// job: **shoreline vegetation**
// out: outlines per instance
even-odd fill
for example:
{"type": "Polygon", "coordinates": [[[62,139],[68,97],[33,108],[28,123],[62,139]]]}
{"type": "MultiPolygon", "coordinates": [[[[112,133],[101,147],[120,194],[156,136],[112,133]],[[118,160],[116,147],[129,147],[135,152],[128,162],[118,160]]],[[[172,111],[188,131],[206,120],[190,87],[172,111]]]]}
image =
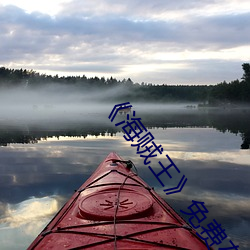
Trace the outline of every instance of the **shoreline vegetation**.
{"type": "MultiPolygon", "coordinates": [[[[100,78],[96,77],[87,78],[85,75],[79,76],[64,76],[60,77],[57,75],[53,76],[45,74],[41,74],[33,70],[19,69],[11,69],[3,67],[0,67],[0,88],[13,88],[34,89],[56,85],[62,87],[69,87],[85,93],[92,91],[107,91],[117,89],[116,93],[108,100],[109,102],[120,101],[120,102],[129,100],[132,102],[155,102],[160,103],[181,102],[192,102],[199,103],[197,107],[200,108],[215,108],[234,109],[241,106],[246,108],[250,106],[250,64],[247,63],[242,64],[243,74],[241,80],[237,79],[228,83],[224,81],[215,85],[170,85],[166,84],[158,85],[154,85],[151,83],[134,83],[130,78],[121,80],[118,80],[112,77],[105,79],[104,77],[100,78]]],[[[187,108],[195,108],[191,105],[188,105],[187,108]]]]}

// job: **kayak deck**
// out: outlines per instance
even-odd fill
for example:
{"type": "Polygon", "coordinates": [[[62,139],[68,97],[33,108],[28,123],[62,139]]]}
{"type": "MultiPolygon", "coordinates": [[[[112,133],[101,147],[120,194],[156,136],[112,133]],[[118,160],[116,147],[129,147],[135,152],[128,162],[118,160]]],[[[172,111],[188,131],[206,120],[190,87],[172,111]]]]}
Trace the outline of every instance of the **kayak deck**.
{"type": "Polygon", "coordinates": [[[115,153],[110,153],[93,174],[74,194],[72,197],[38,236],[28,249],[122,249],[151,249],[161,249],[206,250],[206,244],[196,235],[196,231],[189,226],[171,207],[155,193],[153,189],[146,184],[136,173],[132,171],[130,162],[126,162],[115,153]]]}

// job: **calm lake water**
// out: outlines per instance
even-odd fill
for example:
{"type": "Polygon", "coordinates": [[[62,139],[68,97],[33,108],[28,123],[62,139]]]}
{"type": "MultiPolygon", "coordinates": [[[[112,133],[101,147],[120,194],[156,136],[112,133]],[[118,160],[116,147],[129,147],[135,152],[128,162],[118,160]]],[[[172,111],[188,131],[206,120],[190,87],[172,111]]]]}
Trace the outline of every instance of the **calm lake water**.
{"type": "MultiPolygon", "coordinates": [[[[182,105],[147,106],[133,105],[137,117],[141,118],[142,122],[155,137],[155,143],[163,145],[164,153],[153,159],[151,164],[157,172],[159,159],[164,162],[166,153],[170,156],[181,171],[189,179],[181,193],[170,195],[164,194],[163,189],[144,163],[142,158],[136,152],[136,148],[130,146],[130,142],[125,141],[121,129],[115,127],[115,121],[126,120],[126,115],[119,115],[113,123],[107,118],[114,105],[107,105],[104,110],[87,108],[82,112],[71,110],[55,111],[53,107],[32,107],[23,115],[15,114],[15,117],[10,114],[0,118],[0,239],[1,249],[25,249],[79,186],[87,179],[100,163],[111,151],[115,151],[125,159],[131,159],[137,167],[139,175],[150,185],[171,205],[180,213],[180,209],[187,211],[193,200],[204,202],[209,212],[206,219],[202,225],[205,226],[215,219],[225,229],[228,236],[219,247],[230,247],[229,238],[242,249],[250,249],[250,152],[249,148],[250,136],[250,110],[231,110],[227,109],[213,110],[202,110],[182,105]]],[[[161,178],[166,187],[172,187],[177,184],[166,176],[161,178]]]]}

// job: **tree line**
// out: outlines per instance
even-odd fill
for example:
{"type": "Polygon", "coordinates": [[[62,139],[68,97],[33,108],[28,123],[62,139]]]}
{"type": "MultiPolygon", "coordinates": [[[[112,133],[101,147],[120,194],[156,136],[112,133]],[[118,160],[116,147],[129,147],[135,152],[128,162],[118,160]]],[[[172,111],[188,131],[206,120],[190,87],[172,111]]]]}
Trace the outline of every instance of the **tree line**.
{"type": "Polygon", "coordinates": [[[207,105],[213,106],[237,103],[250,103],[250,64],[247,63],[242,64],[243,74],[242,78],[228,82],[224,81],[215,85],[170,85],[166,84],[160,85],[154,85],[151,83],[134,83],[130,78],[121,80],[111,77],[106,79],[103,77],[91,77],[89,78],[84,75],[80,76],[64,76],[60,77],[57,75],[54,76],[45,74],[41,74],[33,70],[19,69],[11,69],[3,67],[0,67],[0,87],[12,87],[35,88],[52,84],[63,84],[65,85],[79,88],[85,91],[99,89],[97,90],[110,89],[117,87],[123,87],[127,91],[122,91],[113,97],[113,101],[139,101],[162,102],[182,101],[201,102],[207,105]]]}

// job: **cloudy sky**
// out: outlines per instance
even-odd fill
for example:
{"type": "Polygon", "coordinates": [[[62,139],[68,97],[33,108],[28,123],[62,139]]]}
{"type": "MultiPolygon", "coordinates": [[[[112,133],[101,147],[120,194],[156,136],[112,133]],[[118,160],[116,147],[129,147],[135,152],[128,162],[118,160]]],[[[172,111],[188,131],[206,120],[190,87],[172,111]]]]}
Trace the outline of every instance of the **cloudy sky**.
{"type": "Polygon", "coordinates": [[[40,1],[28,0],[0,0],[0,66],[12,68],[21,68],[32,69],[41,73],[65,75],[77,75],[113,77],[121,79],[130,77],[134,82],[150,82],[156,84],[215,84],[224,80],[229,81],[241,78],[243,73],[241,67],[242,63],[250,61],[250,0],[177,0],[128,0],[124,1],[110,0],[47,0],[40,1]]]}

